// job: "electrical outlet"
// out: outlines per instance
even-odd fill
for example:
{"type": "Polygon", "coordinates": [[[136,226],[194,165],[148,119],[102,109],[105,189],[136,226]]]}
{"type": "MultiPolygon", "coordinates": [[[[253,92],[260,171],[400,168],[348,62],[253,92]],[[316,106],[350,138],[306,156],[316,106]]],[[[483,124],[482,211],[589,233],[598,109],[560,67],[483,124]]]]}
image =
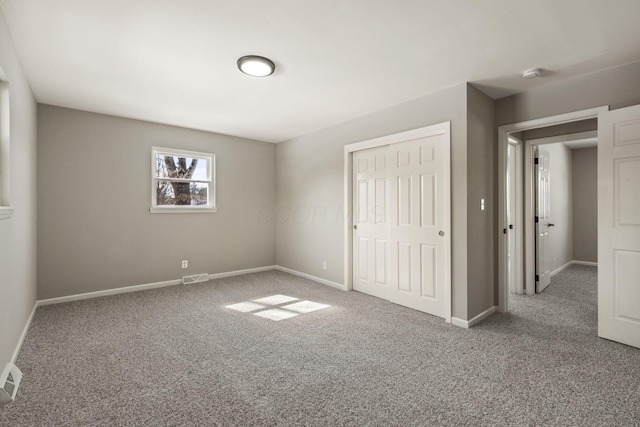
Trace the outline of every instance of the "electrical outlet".
{"type": "Polygon", "coordinates": [[[322,265],[323,270],[327,270],[327,263],[328,262],[324,261],[323,260],[322,265]]]}
{"type": "Polygon", "coordinates": [[[188,268],[188,260],[182,260],[182,269],[184,269],[188,268]]]}

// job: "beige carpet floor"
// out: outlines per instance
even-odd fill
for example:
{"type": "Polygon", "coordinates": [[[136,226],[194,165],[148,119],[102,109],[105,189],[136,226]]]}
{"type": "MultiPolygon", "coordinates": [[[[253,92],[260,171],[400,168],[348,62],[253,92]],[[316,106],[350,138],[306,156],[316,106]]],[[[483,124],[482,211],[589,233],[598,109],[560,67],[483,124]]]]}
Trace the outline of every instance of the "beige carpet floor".
{"type": "Polygon", "coordinates": [[[596,271],[594,267],[574,266],[555,276],[550,287],[541,295],[513,297],[510,314],[496,314],[471,330],[460,329],[437,318],[356,292],[344,292],[291,275],[274,271],[217,280],[202,284],[164,288],[38,308],[16,364],[25,372],[17,401],[0,409],[0,426],[344,426],[506,425],[640,426],[640,350],[598,338],[596,328],[596,271]],[[278,304],[285,313],[287,304],[309,301],[330,306],[278,321],[253,314],[269,310],[269,306],[245,313],[225,306],[276,295],[284,295],[296,299],[278,304]]]}

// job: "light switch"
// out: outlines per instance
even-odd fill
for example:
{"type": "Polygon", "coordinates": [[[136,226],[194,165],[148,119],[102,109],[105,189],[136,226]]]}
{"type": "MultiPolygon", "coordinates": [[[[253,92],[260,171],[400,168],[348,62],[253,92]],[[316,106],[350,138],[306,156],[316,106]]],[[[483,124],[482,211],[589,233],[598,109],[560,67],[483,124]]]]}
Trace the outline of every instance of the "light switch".
{"type": "Polygon", "coordinates": [[[481,199],[481,210],[483,210],[484,212],[485,208],[485,200],[483,199],[481,199]]]}

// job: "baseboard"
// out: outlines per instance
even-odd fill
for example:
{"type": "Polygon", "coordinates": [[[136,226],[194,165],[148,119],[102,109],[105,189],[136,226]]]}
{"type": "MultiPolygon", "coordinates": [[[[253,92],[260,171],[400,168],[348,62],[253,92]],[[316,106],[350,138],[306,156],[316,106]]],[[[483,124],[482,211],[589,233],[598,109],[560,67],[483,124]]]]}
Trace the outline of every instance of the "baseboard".
{"type": "Polygon", "coordinates": [[[552,277],[564,270],[570,266],[574,263],[574,261],[570,261],[565,264],[552,271],[550,274],[551,276],[552,277]]]}
{"type": "Polygon", "coordinates": [[[451,321],[452,325],[468,329],[477,324],[497,311],[498,306],[493,306],[488,309],[484,311],[468,321],[458,318],[452,317],[451,321]]]}
{"type": "Polygon", "coordinates": [[[347,290],[345,286],[339,283],[324,279],[305,273],[304,273],[284,267],[276,265],[274,269],[284,272],[301,277],[315,281],[319,283],[323,284],[342,290],[347,290]]]}
{"type": "Polygon", "coordinates": [[[597,268],[598,263],[596,262],[582,261],[577,260],[573,260],[568,262],[562,266],[556,269],[550,273],[552,277],[564,270],[572,265],[579,265],[596,266],[597,268]]]}
{"type": "Polygon", "coordinates": [[[32,311],[24,327],[21,335],[14,351],[11,359],[11,363],[15,363],[24,341],[38,305],[37,300],[34,304],[32,311]]]}
{"type": "Polygon", "coordinates": [[[212,280],[222,278],[235,276],[254,273],[268,271],[272,270],[277,269],[278,266],[272,265],[270,266],[260,267],[247,269],[239,270],[228,272],[209,274],[209,280],[212,280]]]}
{"type": "Polygon", "coordinates": [[[41,306],[75,301],[95,298],[120,294],[141,291],[163,287],[177,285],[182,283],[180,279],[166,281],[146,284],[145,284],[116,288],[105,290],[85,293],[66,296],[47,299],[37,301],[37,306],[41,306]]]}
{"type": "Polygon", "coordinates": [[[598,263],[596,262],[582,261],[576,260],[571,261],[572,264],[582,265],[593,266],[598,266],[598,263]]]}
{"type": "MultiPolygon", "coordinates": [[[[37,301],[36,305],[41,306],[82,300],[114,295],[125,293],[141,291],[181,284],[181,279],[177,279],[167,281],[145,284],[123,287],[99,291],[41,300],[37,301]]],[[[209,274],[209,280],[259,272],[272,270],[276,268],[275,266],[267,266],[261,267],[213,274],[209,274]]]]}

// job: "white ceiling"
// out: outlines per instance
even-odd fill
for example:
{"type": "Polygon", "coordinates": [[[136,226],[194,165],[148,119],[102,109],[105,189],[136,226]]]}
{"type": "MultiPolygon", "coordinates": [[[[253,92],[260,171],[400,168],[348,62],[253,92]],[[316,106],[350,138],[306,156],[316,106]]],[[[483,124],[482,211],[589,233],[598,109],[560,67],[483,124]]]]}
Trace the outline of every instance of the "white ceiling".
{"type": "Polygon", "coordinates": [[[465,0],[164,0],[0,0],[29,80],[38,102],[263,140],[279,142],[467,81],[475,83],[494,99],[523,91],[541,84],[640,61],[640,1],[636,0],[465,0]],[[250,78],[236,69],[236,59],[249,53],[270,57],[278,66],[274,75],[267,78],[250,78]],[[519,73],[534,66],[550,70],[542,79],[523,80],[519,73]]]}

